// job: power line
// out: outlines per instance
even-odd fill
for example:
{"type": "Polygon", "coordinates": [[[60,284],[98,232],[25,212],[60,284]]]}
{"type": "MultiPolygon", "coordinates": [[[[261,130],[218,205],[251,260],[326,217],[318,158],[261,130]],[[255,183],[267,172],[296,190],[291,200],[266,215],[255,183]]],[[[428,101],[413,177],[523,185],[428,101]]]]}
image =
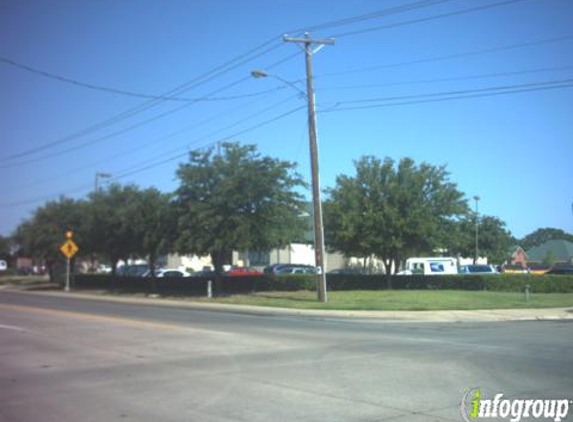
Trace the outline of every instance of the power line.
{"type": "MultiPolygon", "coordinates": [[[[154,145],[160,142],[201,126],[228,115],[260,101],[260,99],[246,103],[243,103],[239,106],[225,112],[216,114],[184,128],[152,140],[141,145],[136,148],[132,148],[126,150],[74,169],[59,173],[53,176],[45,177],[42,180],[17,186],[10,186],[10,189],[19,189],[37,186],[57,179],[64,176],[68,177],[88,168],[92,168],[98,165],[109,162],[114,159],[122,157],[125,155],[137,152],[154,145]]],[[[274,108],[278,105],[282,104],[286,101],[283,101],[279,104],[267,107],[261,112],[249,116],[240,120],[234,124],[225,127],[197,140],[191,142],[187,142],[187,146],[198,142],[209,136],[210,136],[258,116],[265,112],[274,108]]]]}
{"type": "Polygon", "coordinates": [[[449,60],[472,56],[499,52],[511,50],[545,44],[573,40],[573,35],[565,35],[563,36],[555,37],[522,43],[513,44],[509,45],[465,52],[438,56],[422,59],[372,66],[347,70],[343,71],[327,73],[315,76],[315,79],[358,73],[366,72],[397,67],[449,60]]]}
{"type": "Polygon", "coordinates": [[[559,67],[543,68],[536,69],[517,71],[497,72],[493,73],[440,78],[424,79],[409,81],[387,82],[389,83],[373,84],[355,85],[341,86],[321,87],[321,91],[332,90],[360,89],[382,87],[407,85],[431,83],[441,82],[458,81],[501,77],[510,76],[514,76],[539,73],[560,71],[573,69],[573,66],[563,66],[559,67]]]}
{"type": "MultiPolygon", "coordinates": [[[[265,109],[252,114],[237,121],[222,128],[216,130],[198,139],[193,140],[191,143],[196,144],[204,140],[234,127],[238,125],[258,117],[267,112],[287,103],[298,96],[296,95],[284,100],[282,100],[270,106],[265,107],[265,109]]],[[[133,170],[131,168],[137,168],[150,162],[152,163],[160,157],[173,154],[174,152],[183,150],[188,151],[190,148],[188,142],[186,147],[180,147],[172,149],[150,159],[123,170],[121,172],[133,170]]],[[[236,133],[227,137],[237,136],[236,133]]]]}
{"type": "MultiPolygon", "coordinates": [[[[131,91],[82,81],[43,70],[28,65],[6,57],[0,56],[0,62],[30,73],[42,76],[46,78],[92,90],[110,93],[125,96],[147,99],[166,101],[191,102],[204,101],[221,101],[246,97],[265,94],[265,92],[218,98],[206,97],[192,98],[172,96],[156,95],[131,91]]],[[[327,23],[314,26],[306,30],[315,30],[347,25],[355,23],[378,18],[438,4],[454,0],[425,0],[405,5],[384,9],[366,14],[327,23]]]]}
{"type": "MultiPolygon", "coordinates": [[[[229,139],[234,138],[262,127],[286,117],[291,115],[302,109],[306,108],[306,104],[292,109],[280,115],[267,120],[219,139],[209,144],[210,145],[214,145],[219,142],[223,142],[229,139]]],[[[167,163],[175,160],[189,154],[190,151],[183,152],[185,153],[175,155],[166,159],[153,164],[148,165],[132,171],[125,174],[122,174],[114,178],[115,179],[123,178],[167,163]]]]}
{"type": "MultiPolygon", "coordinates": [[[[117,180],[152,169],[153,168],[163,165],[188,155],[191,151],[201,149],[197,148],[195,149],[189,149],[182,153],[177,154],[151,164],[142,166],[132,170],[130,168],[120,171],[120,174],[110,179],[117,180]]],[[[209,143],[204,146],[214,145],[218,143],[247,133],[272,123],[295,113],[300,110],[305,108],[305,106],[299,106],[272,118],[236,132],[218,140],[209,143]]],[[[83,185],[73,189],[72,191],[67,191],[63,194],[60,192],[56,194],[30,199],[5,203],[0,203],[1,207],[12,207],[32,204],[44,201],[59,196],[64,196],[65,194],[76,193],[84,191],[90,191],[93,187],[91,183],[88,185],[83,185]]]]}
{"type": "MultiPolygon", "coordinates": [[[[222,75],[271,51],[276,49],[282,45],[273,39],[268,41],[249,51],[199,76],[190,81],[170,90],[161,96],[165,97],[176,95],[208,82],[222,75]],[[253,56],[251,55],[264,48],[264,50],[253,56]],[[270,43],[275,45],[265,49],[270,43]]],[[[5,161],[33,154],[76,139],[124,120],[160,104],[164,100],[150,100],[126,111],[67,136],[55,140],[44,144],[41,146],[29,149],[9,156],[1,157],[0,161],[5,161]]]]}
{"type": "Polygon", "coordinates": [[[455,91],[401,96],[392,97],[374,98],[339,102],[331,108],[319,111],[325,113],[349,110],[356,110],[404,105],[419,104],[433,102],[438,102],[452,100],[473,98],[511,94],[573,87],[573,79],[564,79],[566,80],[553,81],[538,83],[514,85],[484,88],[479,89],[455,91]],[[338,105],[358,103],[366,103],[368,102],[382,102],[382,104],[365,105],[344,107],[338,105]]]}
{"type": "Polygon", "coordinates": [[[99,91],[139,98],[167,101],[187,102],[225,101],[262,95],[272,91],[285,88],[281,87],[269,90],[253,93],[222,97],[204,97],[192,98],[172,96],[162,96],[140,93],[109,87],[98,85],[77,80],[34,68],[30,66],[5,57],[0,56],[0,62],[4,63],[23,70],[51,79],[89,89],[99,91]]]}
{"type": "MultiPolygon", "coordinates": [[[[82,143],[69,148],[57,151],[38,157],[23,161],[1,165],[0,168],[8,168],[31,164],[55,157],[59,157],[63,154],[73,152],[121,135],[175,113],[187,108],[195,103],[186,103],[173,109],[164,112],[134,124],[118,131],[82,143]]],[[[215,95],[218,93],[228,89],[250,79],[250,76],[246,76],[212,92],[208,95],[215,95]]],[[[299,55],[295,53],[288,56],[278,61],[267,67],[268,69],[273,68],[299,55]]]]}
{"type": "Polygon", "coordinates": [[[333,21],[290,31],[286,33],[292,33],[313,32],[326,29],[354,24],[356,23],[402,13],[417,9],[428,7],[455,0],[424,0],[393,7],[387,8],[356,16],[333,21]]]}
{"type": "Polygon", "coordinates": [[[519,2],[525,1],[527,0],[507,0],[491,4],[475,7],[441,14],[407,21],[364,29],[331,35],[334,38],[340,38],[372,32],[387,29],[420,23],[444,18],[459,15],[476,12],[519,2]]]}
{"type": "MultiPolygon", "coordinates": [[[[5,161],[33,154],[60,144],[71,141],[117,123],[153,107],[169,98],[170,99],[199,85],[207,82],[231,70],[283,45],[276,44],[253,57],[248,57],[252,54],[273,44],[278,37],[273,37],[247,52],[184,84],[178,86],[161,95],[124,112],[67,136],[55,140],[38,147],[27,150],[5,157],[0,157],[0,161],[5,161]]],[[[431,6],[453,0],[424,0],[400,6],[381,10],[349,18],[317,25],[310,28],[328,28],[346,25],[369,19],[373,19],[397,13],[401,13],[419,8],[431,6]]],[[[73,83],[78,81],[65,78],[61,78],[73,83]]]]}

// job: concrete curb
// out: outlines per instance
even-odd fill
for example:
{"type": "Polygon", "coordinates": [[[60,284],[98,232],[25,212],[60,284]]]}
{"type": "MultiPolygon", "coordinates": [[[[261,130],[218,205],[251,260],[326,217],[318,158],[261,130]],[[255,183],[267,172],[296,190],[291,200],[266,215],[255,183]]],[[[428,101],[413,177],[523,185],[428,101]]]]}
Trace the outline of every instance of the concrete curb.
{"type": "Polygon", "coordinates": [[[387,322],[488,322],[548,320],[573,320],[573,308],[502,309],[490,310],[454,310],[432,311],[384,311],[310,310],[213,303],[192,302],[180,300],[146,297],[123,297],[99,294],[53,291],[36,291],[13,289],[4,289],[4,291],[15,291],[31,295],[37,295],[87,299],[130,304],[149,305],[215,312],[219,312],[261,316],[279,316],[327,319],[347,318],[352,319],[372,319],[387,322]]]}

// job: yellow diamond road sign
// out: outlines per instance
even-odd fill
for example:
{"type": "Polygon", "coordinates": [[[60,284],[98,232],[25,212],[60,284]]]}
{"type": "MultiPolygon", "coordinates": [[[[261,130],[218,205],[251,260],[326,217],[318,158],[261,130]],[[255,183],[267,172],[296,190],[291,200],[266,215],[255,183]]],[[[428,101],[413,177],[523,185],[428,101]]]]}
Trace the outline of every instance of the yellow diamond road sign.
{"type": "Polygon", "coordinates": [[[77,245],[70,239],[69,239],[63,243],[60,249],[63,254],[69,259],[70,259],[77,253],[79,249],[77,245]]]}

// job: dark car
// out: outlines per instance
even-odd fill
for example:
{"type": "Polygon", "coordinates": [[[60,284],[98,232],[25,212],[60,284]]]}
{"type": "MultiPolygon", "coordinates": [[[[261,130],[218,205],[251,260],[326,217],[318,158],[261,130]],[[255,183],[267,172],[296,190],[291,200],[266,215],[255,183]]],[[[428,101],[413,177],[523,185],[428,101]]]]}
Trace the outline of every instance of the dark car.
{"type": "Polygon", "coordinates": [[[483,265],[476,264],[472,265],[465,265],[460,267],[459,272],[461,274],[497,274],[497,271],[495,267],[491,265],[483,265]]]}
{"type": "Polygon", "coordinates": [[[308,265],[302,264],[274,264],[263,269],[265,273],[278,274],[302,274],[315,273],[317,272],[316,267],[308,265]]]}
{"type": "Polygon", "coordinates": [[[146,264],[137,264],[133,265],[125,265],[118,268],[116,273],[118,276],[135,277],[141,277],[149,270],[149,266],[146,264]]]}
{"type": "Polygon", "coordinates": [[[550,274],[565,275],[565,274],[569,275],[573,274],[573,264],[559,264],[555,265],[548,271],[544,274],[550,274]]]}
{"type": "Polygon", "coordinates": [[[353,267],[349,268],[340,268],[329,271],[328,274],[342,274],[347,275],[362,274],[363,272],[361,268],[353,267]]]}

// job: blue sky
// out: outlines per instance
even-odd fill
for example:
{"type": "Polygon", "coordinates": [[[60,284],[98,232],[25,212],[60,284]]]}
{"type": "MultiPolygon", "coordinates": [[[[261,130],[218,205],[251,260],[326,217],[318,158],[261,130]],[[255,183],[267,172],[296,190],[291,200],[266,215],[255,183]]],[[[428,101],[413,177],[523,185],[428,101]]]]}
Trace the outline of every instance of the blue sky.
{"type": "Polygon", "coordinates": [[[39,205],[60,195],[82,198],[93,189],[96,172],[113,173],[116,181],[169,191],[176,188],[175,170],[189,148],[205,147],[224,140],[258,144],[261,152],[299,163],[299,172],[310,179],[305,101],[280,78],[304,90],[304,57],[297,45],[280,41],[281,33],[299,36],[308,28],[314,38],[335,36],[336,45],[326,46],[314,55],[322,186],[333,186],[336,175],[353,173],[353,161],[366,154],[397,159],[407,156],[436,165],[447,165],[451,178],[469,198],[480,195],[480,212],[500,217],[518,238],[540,227],[556,227],[572,232],[573,128],[573,2],[566,0],[438,0],[336,1],[323,2],[242,0],[194,1],[163,0],[78,2],[62,0],[24,1],[0,2],[0,103],[0,234],[7,235],[39,205]],[[134,94],[164,97],[149,106],[151,100],[68,83],[29,71],[16,64],[100,88],[109,88],[134,94]],[[402,11],[344,25],[332,22],[385,10],[402,11]],[[250,71],[257,68],[277,77],[250,79],[250,71]],[[187,87],[174,95],[167,92],[183,84],[187,87]],[[328,28],[313,28],[328,22],[328,28]]]}

